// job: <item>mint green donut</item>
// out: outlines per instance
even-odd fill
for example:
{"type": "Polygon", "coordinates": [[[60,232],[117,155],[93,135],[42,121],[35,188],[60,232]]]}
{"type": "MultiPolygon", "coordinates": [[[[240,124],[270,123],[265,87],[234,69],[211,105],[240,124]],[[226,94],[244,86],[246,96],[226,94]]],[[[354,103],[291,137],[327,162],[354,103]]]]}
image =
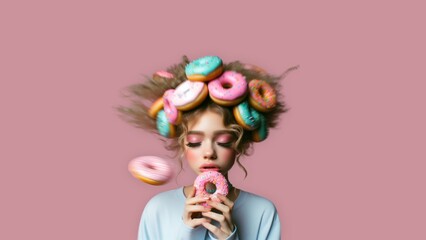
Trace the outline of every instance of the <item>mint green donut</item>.
{"type": "Polygon", "coordinates": [[[156,123],[157,129],[160,134],[161,135],[168,138],[174,137],[175,133],[174,125],[170,124],[167,119],[166,114],[164,110],[160,110],[162,111],[159,111],[156,117],[156,123]]]}
{"type": "MultiPolygon", "coordinates": [[[[260,121],[260,113],[258,112],[253,108],[249,105],[248,101],[244,101],[235,107],[234,111],[238,111],[238,113],[239,117],[235,116],[236,119],[239,124],[244,128],[248,130],[253,130],[259,127],[260,121]],[[240,118],[243,122],[242,123],[238,121],[240,121],[240,118]]],[[[234,116],[238,114],[234,112],[234,116]]]]}
{"type": "Polygon", "coordinates": [[[215,56],[207,56],[200,58],[193,61],[188,64],[185,68],[185,72],[187,76],[196,74],[200,74],[206,76],[222,65],[222,61],[219,57],[215,56]]]}
{"type": "Polygon", "coordinates": [[[258,128],[252,132],[252,137],[253,141],[258,142],[260,142],[266,139],[268,135],[268,129],[266,119],[262,114],[258,114],[260,115],[260,124],[258,128]]]}

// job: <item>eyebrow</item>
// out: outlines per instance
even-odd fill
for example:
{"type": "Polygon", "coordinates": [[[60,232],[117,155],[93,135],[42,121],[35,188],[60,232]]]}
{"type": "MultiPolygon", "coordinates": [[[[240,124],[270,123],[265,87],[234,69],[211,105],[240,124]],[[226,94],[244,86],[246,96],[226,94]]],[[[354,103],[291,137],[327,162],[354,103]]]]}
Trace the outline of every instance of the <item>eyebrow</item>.
{"type": "MultiPolygon", "coordinates": [[[[217,130],[219,131],[214,131],[213,135],[216,135],[214,136],[221,134],[227,133],[229,134],[233,134],[233,131],[229,130],[217,130]]],[[[200,135],[204,136],[206,134],[202,131],[190,131],[186,134],[188,135],[191,134],[200,135]]]]}

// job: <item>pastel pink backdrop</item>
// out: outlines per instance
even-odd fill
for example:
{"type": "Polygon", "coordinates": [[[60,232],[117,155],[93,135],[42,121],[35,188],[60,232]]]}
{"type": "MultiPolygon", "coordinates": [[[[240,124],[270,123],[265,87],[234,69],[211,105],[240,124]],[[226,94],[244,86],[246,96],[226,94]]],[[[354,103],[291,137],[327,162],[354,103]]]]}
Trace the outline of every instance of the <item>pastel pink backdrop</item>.
{"type": "Polygon", "coordinates": [[[250,173],[245,181],[239,168],[232,169],[232,181],[238,187],[268,197],[276,204],[282,221],[283,239],[291,240],[332,239],[425,239],[424,222],[426,213],[425,174],[425,76],[424,67],[426,53],[424,27],[424,3],[420,1],[283,1],[267,1],[253,3],[248,1],[95,1],[1,1],[0,6],[0,108],[1,172],[0,239],[136,239],[140,215],[147,201],[155,194],[193,181],[194,175],[187,171],[166,185],[157,187],[147,185],[131,177],[127,170],[127,163],[138,155],[168,156],[157,137],[131,127],[118,118],[113,107],[125,103],[119,93],[127,86],[142,80],[144,76],[177,63],[184,53],[192,59],[211,54],[221,56],[225,62],[236,60],[260,65],[272,73],[279,74],[287,68],[299,64],[301,68],[286,79],[282,91],[290,109],[283,117],[278,129],[272,132],[266,141],[256,145],[254,154],[243,162],[250,173]]]}

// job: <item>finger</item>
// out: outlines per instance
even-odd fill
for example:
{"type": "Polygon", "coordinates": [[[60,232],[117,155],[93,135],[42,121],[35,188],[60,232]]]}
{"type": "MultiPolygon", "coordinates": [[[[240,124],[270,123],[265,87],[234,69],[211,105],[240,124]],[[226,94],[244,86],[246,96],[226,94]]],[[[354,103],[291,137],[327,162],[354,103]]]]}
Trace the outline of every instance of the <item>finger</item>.
{"type": "Polygon", "coordinates": [[[215,209],[220,211],[222,216],[224,217],[229,227],[232,228],[233,224],[232,223],[232,216],[231,218],[232,213],[232,209],[229,207],[221,203],[216,202],[212,201],[208,201],[209,206],[213,207],[215,209]]]}
{"type": "Polygon", "coordinates": [[[210,206],[216,209],[225,214],[226,212],[226,214],[230,214],[233,206],[228,206],[219,202],[212,201],[208,200],[207,203],[210,206]]]}
{"type": "Polygon", "coordinates": [[[219,194],[217,194],[218,198],[227,206],[231,209],[233,208],[234,204],[234,202],[230,200],[230,199],[223,195],[219,194]]]}
{"type": "Polygon", "coordinates": [[[201,217],[201,212],[211,211],[211,207],[210,206],[196,205],[186,205],[184,209],[183,216],[184,221],[188,222],[189,221],[194,218],[198,218],[201,217]]]}
{"type": "Polygon", "coordinates": [[[206,212],[211,211],[211,207],[207,206],[199,205],[188,205],[185,207],[185,211],[189,213],[200,212],[206,212]]]}
{"type": "Polygon", "coordinates": [[[209,218],[214,220],[216,221],[220,224],[221,228],[221,229],[225,229],[227,231],[232,232],[232,227],[230,227],[234,225],[224,216],[224,215],[213,212],[202,212],[202,215],[209,218]]]}
{"type": "Polygon", "coordinates": [[[189,220],[189,225],[187,225],[191,227],[194,228],[203,224],[204,223],[210,223],[211,220],[206,218],[198,218],[194,219],[190,221],[189,220]]]}
{"type": "Polygon", "coordinates": [[[213,212],[203,212],[202,215],[209,218],[214,220],[220,223],[221,225],[222,226],[226,219],[225,218],[222,214],[217,213],[213,212]]]}
{"type": "Polygon", "coordinates": [[[195,196],[196,189],[194,188],[196,187],[192,187],[192,188],[188,193],[188,194],[187,198],[191,198],[195,196]]]}
{"type": "Polygon", "coordinates": [[[231,232],[227,233],[224,232],[220,229],[208,222],[203,222],[202,225],[212,233],[215,237],[219,239],[226,238],[231,234],[231,232]]]}
{"type": "Polygon", "coordinates": [[[192,205],[201,203],[205,202],[210,199],[209,198],[208,196],[195,196],[197,197],[187,198],[186,203],[188,205],[192,205]]]}

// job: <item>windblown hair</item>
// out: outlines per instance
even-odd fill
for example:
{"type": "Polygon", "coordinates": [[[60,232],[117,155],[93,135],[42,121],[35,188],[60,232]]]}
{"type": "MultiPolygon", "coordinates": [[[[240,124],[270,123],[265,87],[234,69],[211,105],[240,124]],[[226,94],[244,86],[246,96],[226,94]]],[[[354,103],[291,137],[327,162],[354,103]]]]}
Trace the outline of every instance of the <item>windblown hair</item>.
{"type": "MultiPolygon", "coordinates": [[[[168,67],[167,72],[173,74],[173,78],[166,78],[156,75],[147,78],[145,82],[132,85],[128,88],[124,96],[130,99],[131,103],[130,106],[121,106],[117,108],[122,118],[136,127],[141,128],[159,135],[166,145],[166,149],[174,151],[180,160],[182,159],[184,146],[184,139],[188,130],[188,123],[207,110],[213,111],[223,116],[225,126],[229,127],[235,134],[237,141],[234,148],[237,154],[237,162],[247,175],[246,171],[239,161],[240,156],[250,154],[249,150],[252,146],[251,132],[243,129],[236,121],[232,111],[232,107],[227,107],[221,106],[213,102],[209,97],[201,104],[194,109],[182,112],[182,123],[176,126],[176,137],[172,138],[164,138],[157,132],[156,121],[147,114],[153,102],[162,97],[165,91],[169,89],[175,89],[178,85],[187,80],[185,72],[185,67],[191,61],[184,55],[182,60],[179,64],[168,67]]],[[[280,88],[279,80],[284,78],[288,72],[298,67],[291,67],[280,76],[274,76],[262,71],[254,69],[249,69],[242,63],[238,61],[234,61],[227,64],[223,63],[224,71],[235,71],[245,76],[247,83],[253,79],[258,79],[263,80],[270,84],[276,91],[277,99],[277,104],[273,110],[266,113],[262,113],[265,117],[269,129],[277,126],[280,114],[288,111],[286,107],[279,90],[280,88]]]]}

